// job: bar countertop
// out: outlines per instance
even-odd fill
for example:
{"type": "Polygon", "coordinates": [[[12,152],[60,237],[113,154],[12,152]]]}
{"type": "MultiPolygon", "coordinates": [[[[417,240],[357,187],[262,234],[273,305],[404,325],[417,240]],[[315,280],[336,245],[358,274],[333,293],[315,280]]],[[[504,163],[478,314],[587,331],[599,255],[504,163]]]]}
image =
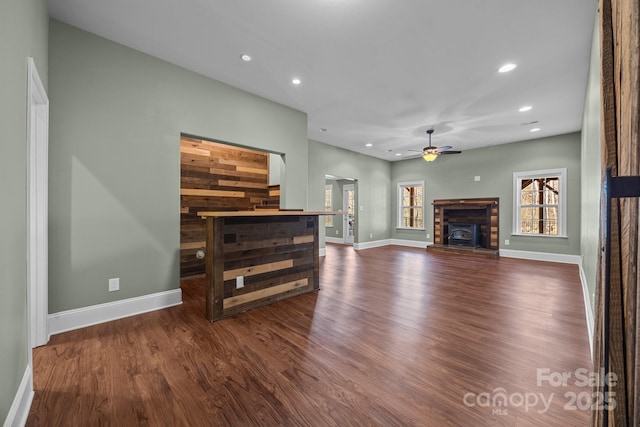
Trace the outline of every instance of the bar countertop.
{"type": "Polygon", "coordinates": [[[201,211],[197,212],[197,215],[203,218],[212,217],[253,217],[276,216],[297,216],[320,215],[341,215],[345,213],[341,211],[332,212],[322,211],[309,211],[287,210],[271,210],[263,209],[265,210],[247,211],[201,211]]]}

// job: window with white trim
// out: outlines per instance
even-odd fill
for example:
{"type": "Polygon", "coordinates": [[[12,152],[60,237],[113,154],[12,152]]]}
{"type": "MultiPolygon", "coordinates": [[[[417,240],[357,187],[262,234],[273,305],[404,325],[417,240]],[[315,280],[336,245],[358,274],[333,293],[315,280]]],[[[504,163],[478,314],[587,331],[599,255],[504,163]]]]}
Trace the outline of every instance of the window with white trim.
{"type": "MultiPolygon", "coordinates": [[[[325,184],[324,203],[324,212],[330,212],[334,210],[332,206],[333,202],[332,198],[333,198],[333,184],[325,184]]],[[[334,215],[324,215],[325,227],[334,227],[334,215]]]]}
{"type": "Polygon", "coordinates": [[[411,182],[404,182],[398,183],[398,218],[397,227],[405,229],[424,229],[424,181],[415,181],[411,182]]]}
{"type": "Polygon", "coordinates": [[[514,209],[513,234],[533,236],[545,236],[566,237],[566,168],[559,169],[522,172],[514,172],[514,209]]]}

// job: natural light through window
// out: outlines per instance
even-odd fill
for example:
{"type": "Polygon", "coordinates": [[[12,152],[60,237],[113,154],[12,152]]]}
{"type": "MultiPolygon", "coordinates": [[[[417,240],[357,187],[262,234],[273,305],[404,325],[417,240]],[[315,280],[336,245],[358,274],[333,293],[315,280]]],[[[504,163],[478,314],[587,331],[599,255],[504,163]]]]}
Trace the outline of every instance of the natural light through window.
{"type": "Polygon", "coordinates": [[[514,221],[513,234],[566,237],[565,225],[566,221],[566,168],[561,169],[514,173],[514,221]]]}
{"type": "Polygon", "coordinates": [[[398,228],[417,229],[424,229],[424,181],[415,181],[411,182],[398,183],[398,228]]]}
{"type": "MultiPolygon", "coordinates": [[[[333,193],[333,186],[334,185],[330,184],[325,185],[324,202],[324,211],[329,212],[333,211],[333,205],[332,201],[333,193]]],[[[334,227],[334,222],[333,224],[334,219],[333,215],[324,215],[325,227],[334,227]]]]}

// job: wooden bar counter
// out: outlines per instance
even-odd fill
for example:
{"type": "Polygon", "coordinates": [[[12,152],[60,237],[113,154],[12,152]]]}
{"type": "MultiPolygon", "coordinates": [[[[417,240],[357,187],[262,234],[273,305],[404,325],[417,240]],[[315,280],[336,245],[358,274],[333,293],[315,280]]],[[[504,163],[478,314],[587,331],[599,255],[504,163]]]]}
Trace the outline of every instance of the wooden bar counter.
{"type": "Polygon", "coordinates": [[[198,212],[198,215],[206,219],[207,227],[206,254],[206,317],[212,322],[251,309],[319,289],[319,252],[318,229],[320,215],[337,214],[333,212],[314,212],[275,210],[258,211],[220,212],[198,212]]]}

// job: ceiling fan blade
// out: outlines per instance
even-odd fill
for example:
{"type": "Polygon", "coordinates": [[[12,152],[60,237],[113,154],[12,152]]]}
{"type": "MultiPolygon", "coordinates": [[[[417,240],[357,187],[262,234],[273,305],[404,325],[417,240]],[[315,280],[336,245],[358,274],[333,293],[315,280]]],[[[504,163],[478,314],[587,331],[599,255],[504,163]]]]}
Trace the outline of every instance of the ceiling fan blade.
{"type": "Polygon", "coordinates": [[[448,150],[446,151],[441,151],[438,153],[439,155],[446,154],[458,154],[462,152],[460,151],[452,150],[448,150]]]}
{"type": "Polygon", "coordinates": [[[452,146],[440,146],[442,147],[438,147],[438,151],[441,152],[451,150],[452,146]]]}

